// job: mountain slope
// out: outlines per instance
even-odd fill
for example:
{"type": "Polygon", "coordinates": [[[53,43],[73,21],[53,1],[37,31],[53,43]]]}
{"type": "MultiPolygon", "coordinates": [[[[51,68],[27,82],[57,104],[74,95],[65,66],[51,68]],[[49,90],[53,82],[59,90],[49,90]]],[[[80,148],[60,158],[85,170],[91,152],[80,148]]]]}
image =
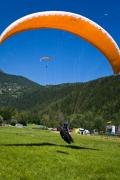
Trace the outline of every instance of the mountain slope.
{"type": "Polygon", "coordinates": [[[2,72],[0,72],[0,107],[13,107],[20,111],[25,111],[37,114],[42,118],[40,119],[45,119],[47,113],[47,118],[52,121],[55,120],[63,120],[67,118],[71,120],[71,121],[76,119],[82,117],[82,119],[90,118],[95,120],[96,115],[103,118],[106,122],[111,119],[115,122],[120,122],[120,93],[119,95],[120,89],[120,76],[113,76],[102,78],[92,81],[84,83],[71,83],[58,85],[42,86],[27,79],[23,77],[13,75],[9,75],[2,72]]]}
{"type": "Polygon", "coordinates": [[[33,91],[33,89],[38,89],[43,87],[39,85],[38,84],[31,81],[26,78],[25,78],[21,76],[11,75],[1,72],[0,73],[0,106],[11,106],[15,104],[16,104],[16,102],[20,97],[21,96],[26,92],[33,91]]]}

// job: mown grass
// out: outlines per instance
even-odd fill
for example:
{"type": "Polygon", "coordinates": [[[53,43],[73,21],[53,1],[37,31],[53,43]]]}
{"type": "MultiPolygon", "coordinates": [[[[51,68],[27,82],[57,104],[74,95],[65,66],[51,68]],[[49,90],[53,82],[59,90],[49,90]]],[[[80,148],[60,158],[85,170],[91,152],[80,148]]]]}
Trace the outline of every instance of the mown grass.
{"type": "Polygon", "coordinates": [[[33,180],[107,180],[105,179],[114,180],[120,180],[120,138],[109,138],[97,136],[87,136],[73,135],[75,143],[71,145],[67,145],[60,137],[58,133],[54,133],[49,131],[27,128],[21,129],[9,127],[1,127],[0,130],[0,180],[33,180]]]}

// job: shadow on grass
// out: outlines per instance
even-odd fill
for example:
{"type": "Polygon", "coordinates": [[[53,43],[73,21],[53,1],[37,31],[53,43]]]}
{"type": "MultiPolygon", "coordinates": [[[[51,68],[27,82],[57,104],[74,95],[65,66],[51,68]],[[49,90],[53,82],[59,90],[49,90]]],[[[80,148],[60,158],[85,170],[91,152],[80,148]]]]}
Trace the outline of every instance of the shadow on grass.
{"type": "Polygon", "coordinates": [[[58,150],[55,152],[62,154],[69,155],[69,153],[67,152],[62,151],[58,150]]]}
{"type": "Polygon", "coordinates": [[[81,150],[79,149],[90,150],[97,150],[97,151],[100,149],[96,149],[87,147],[83,147],[75,145],[62,145],[51,143],[43,142],[45,143],[30,143],[16,144],[0,144],[0,146],[8,146],[6,147],[15,146],[30,146],[28,147],[35,146],[50,146],[63,147],[72,149],[81,150]]]}

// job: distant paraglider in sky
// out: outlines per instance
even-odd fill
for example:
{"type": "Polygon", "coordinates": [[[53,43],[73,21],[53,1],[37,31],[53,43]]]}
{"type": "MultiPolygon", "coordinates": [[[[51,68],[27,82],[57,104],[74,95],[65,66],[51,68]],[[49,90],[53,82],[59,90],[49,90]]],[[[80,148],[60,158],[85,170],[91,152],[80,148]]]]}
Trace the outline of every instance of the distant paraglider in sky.
{"type": "Polygon", "coordinates": [[[47,84],[47,79],[48,73],[47,69],[48,71],[49,64],[53,59],[53,57],[49,56],[42,56],[40,57],[40,61],[43,65],[44,70],[45,68],[45,82],[43,83],[47,84]]]}
{"type": "MultiPolygon", "coordinates": [[[[78,14],[68,12],[60,11],[46,11],[44,12],[40,12],[28,15],[21,18],[14,22],[4,30],[0,37],[0,43],[1,43],[9,37],[19,32],[20,32],[33,29],[48,28],[60,29],[61,30],[67,31],[81,37],[99,49],[108,60],[111,65],[113,70],[116,75],[120,72],[120,50],[117,44],[107,31],[106,31],[100,26],[96,23],[85,17],[78,14]]],[[[104,15],[107,16],[107,13],[104,15]]]]}
{"type": "Polygon", "coordinates": [[[50,56],[42,56],[41,58],[40,56],[40,61],[45,61],[45,62],[53,60],[54,59],[50,56]]]}
{"type": "Polygon", "coordinates": [[[45,68],[46,66],[46,70],[48,67],[48,63],[54,59],[50,56],[43,56],[40,58],[40,62],[45,62],[46,64],[45,68]]]}

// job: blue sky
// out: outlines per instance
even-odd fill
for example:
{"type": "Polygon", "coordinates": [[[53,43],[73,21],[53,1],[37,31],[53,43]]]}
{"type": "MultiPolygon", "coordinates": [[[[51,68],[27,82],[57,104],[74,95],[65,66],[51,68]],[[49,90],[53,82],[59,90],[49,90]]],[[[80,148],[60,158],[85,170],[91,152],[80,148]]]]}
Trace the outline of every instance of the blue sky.
{"type": "MultiPolygon", "coordinates": [[[[41,29],[43,30],[26,31],[13,36],[5,41],[0,47],[0,68],[6,72],[10,74],[22,75],[28,78],[41,84],[56,84],[70,82],[82,82],[92,80],[101,77],[111,75],[113,74],[111,67],[104,56],[97,49],[87,42],[80,38],[74,35],[64,31],[52,29],[41,29]],[[43,56],[51,56],[52,60],[49,62],[41,62],[40,59],[43,56]]],[[[80,14],[96,22],[108,31],[112,35],[116,42],[120,45],[120,0],[54,0],[22,0],[18,1],[14,0],[1,0],[0,9],[0,33],[11,23],[17,19],[28,14],[37,12],[42,11],[55,10],[66,11],[80,14]]]]}

